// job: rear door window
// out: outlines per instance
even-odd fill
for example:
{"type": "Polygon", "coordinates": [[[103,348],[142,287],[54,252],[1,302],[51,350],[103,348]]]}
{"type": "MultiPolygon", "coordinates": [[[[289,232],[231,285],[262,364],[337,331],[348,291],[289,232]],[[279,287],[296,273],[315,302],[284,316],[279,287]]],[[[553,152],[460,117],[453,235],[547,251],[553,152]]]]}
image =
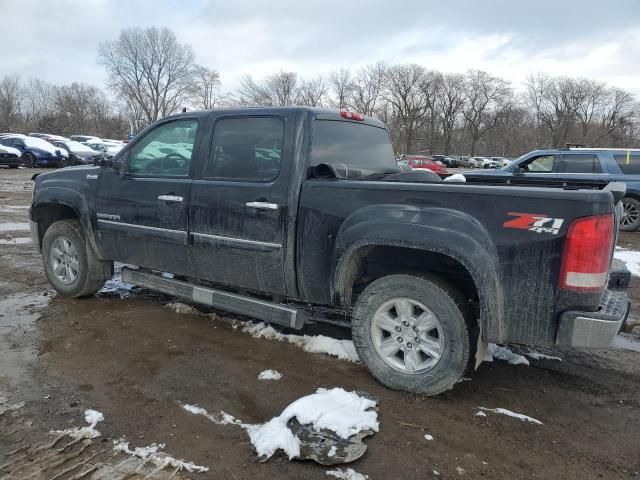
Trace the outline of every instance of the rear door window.
{"type": "Polygon", "coordinates": [[[598,158],[596,154],[563,154],[561,157],[559,173],[602,173],[602,169],[598,158]]]}
{"type": "Polygon", "coordinates": [[[628,153],[626,154],[614,155],[614,158],[620,169],[624,174],[640,174],[640,153],[628,153]]]}
{"type": "Polygon", "coordinates": [[[211,154],[205,167],[204,178],[262,182],[274,180],[279,175],[284,138],[284,122],[279,117],[247,117],[243,118],[222,118],[215,123],[211,154]]]}

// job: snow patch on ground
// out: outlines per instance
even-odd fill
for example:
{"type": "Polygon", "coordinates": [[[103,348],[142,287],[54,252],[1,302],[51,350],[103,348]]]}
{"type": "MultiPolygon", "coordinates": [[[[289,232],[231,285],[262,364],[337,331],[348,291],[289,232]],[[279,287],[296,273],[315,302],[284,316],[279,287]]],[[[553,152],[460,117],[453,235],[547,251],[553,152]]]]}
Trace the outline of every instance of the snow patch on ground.
{"type": "Polygon", "coordinates": [[[4,415],[6,413],[11,411],[15,411],[19,410],[25,406],[25,402],[24,401],[17,403],[13,404],[5,405],[6,401],[6,397],[4,397],[0,396],[0,415],[4,415]]]}
{"type": "Polygon", "coordinates": [[[336,478],[344,480],[365,480],[369,478],[368,475],[361,474],[350,468],[345,469],[345,470],[338,468],[339,469],[326,471],[326,475],[335,477],[336,478]]]}
{"type": "Polygon", "coordinates": [[[17,231],[29,231],[29,224],[27,223],[19,223],[8,222],[4,223],[0,223],[0,232],[17,231]]]}
{"type": "Polygon", "coordinates": [[[558,361],[562,361],[562,358],[556,356],[552,356],[536,352],[528,352],[524,354],[526,355],[526,356],[535,360],[547,360],[558,361]]]}
{"type": "Polygon", "coordinates": [[[623,249],[617,246],[614,254],[614,258],[618,259],[624,262],[631,274],[635,276],[640,276],[640,251],[629,250],[623,249]]]}
{"type": "Polygon", "coordinates": [[[501,408],[494,408],[478,407],[480,410],[492,412],[508,416],[519,419],[519,420],[541,425],[544,423],[532,417],[522,414],[517,413],[507,409],[501,408]]]}
{"type": "Polygon", "coordinates": [[[506,347],[501,346],[491,343],[489,343],[487,347],[486,353],[484,361],[491,362],[495,359],[504,360],[513,365],[517,365],[521,364],[529,366],[529,361],[523,356],[515,353],[506,347]]]}
{"type": "Polygon", "coordinates": [[[376,402],[340,388],[326,389],[320,388],[313,394],[298,399],[285,408],[281,415],[263,424],[245,424],[234,417],[223,412],[218,416],[208,413],[205,409],[192,405],[182,405],[183,409],[193,414],[202,415],[217,424],[233,424],[241,426],[246,430],[259,457],[269,458],[280,448],[292,459],[300,455],[300,441],[288,427],[287,423],[295,417],[301,425],[311,425],[316,432],[325,429],[333,431],[344,440],[364,430],[379,431],[379,424],[375,410],[376,402]]]}
{"type": "Polygon", "coordinates": [[[612,346],[616,348],[635,351],[640,353],[640,340],[633,335],[620,333],[614,338],[612,342],[612,346]]]}
{"type": "Polygon", "coordinates": [[[275,370],[266,370],[261,372],[258,376],[259,381],[260,380],[279,380],[281,379],[283,375],[279,372],[275,370]]]}
{"type": "Polygon", "coordinates": [[[0,239],[0,245],[20,245],[32,243],[32,239],[28,237],[17,237],[19,238],[0,239]]]}
{"type": "Polygon", "coordinates": [[[104,293],[113,294],[118,294],[122,298],[126,298],[130,295],[131,291],[134,287],[134,285],[124,282],[120,274],[116,274],[110,279],[106,281],[104,286],[100,290],[98,294],[104,293]]]}
{"type": "Polygon", "coordinates": [[[262,323],[252,324],[243,327],[243,332],[247,333],[256,338],[262,338],[291,343],[310,353],[323,353],[344,360],[355,362],[359,362],[355,347],[351,340],[340,340],[322,335],[304,335],[284,334],[279,332],[272,327],[262,323]]]}
{"type": "Polygon", "coordinates": [[[129,442],[125,442],[123,438],[114,442],[113,451],[116,453],[123,453],[130,456],[141,458],[146,462],[150,462],[161,469],[170,467],[177,471],[185,470],[192,473],[196,472],[201,473],[206,472],[210,469],[205,466],[201,466],[176,458],[159,451],[165,449],[165,444],[158,444],[154,443],[145,447],[135,447],[133,450],[129,448],[129,442]]]}
{"type": "Polygon", "coordinates": [[[201,312],[194,307],[193,306],[178,302],[174,303],[169,303],[165,305],[165,309],[166,308],[172,309],[175,313],[180,314],[188,314],[199,315],[201,312]]]}
{"type": "Polygon", "coordinates": [[[480,417],[485,417],[487,416],[486,413],[482,411],[479,411],[474,415],[480,417]]]}
{"type": "Polygon", "coordinates": [[[427,441],[431,441],[433,440],[433,436],[429,434],[425,434],[424,437],[427,441]]]}
{"type": "Polygon", "coordinates": [[[91,439],[99,437],[101,434],[95,428],[98,423],[104,420],[104,417],[102,413],[95,410],[90,409],[85,411],[85,421],[90,425],[86,427],[75,427],[63,430],[57,430],[50,432],[54,434],[64,434],[76,439],[91,439]]]}

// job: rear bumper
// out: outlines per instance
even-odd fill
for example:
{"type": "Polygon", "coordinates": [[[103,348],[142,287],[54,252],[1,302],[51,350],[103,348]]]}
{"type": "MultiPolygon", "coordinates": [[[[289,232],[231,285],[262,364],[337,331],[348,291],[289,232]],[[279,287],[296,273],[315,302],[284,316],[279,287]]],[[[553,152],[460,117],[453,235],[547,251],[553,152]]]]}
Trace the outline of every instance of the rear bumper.
{"type": "Polygon", "coordinates": [[[630,305],[626,290],[606,290],[601,304],[597,312],[568,311],[561,314],[557,333],[556,344],[571,347],[608,347],[620,330],[629,313],[630,305]]]}

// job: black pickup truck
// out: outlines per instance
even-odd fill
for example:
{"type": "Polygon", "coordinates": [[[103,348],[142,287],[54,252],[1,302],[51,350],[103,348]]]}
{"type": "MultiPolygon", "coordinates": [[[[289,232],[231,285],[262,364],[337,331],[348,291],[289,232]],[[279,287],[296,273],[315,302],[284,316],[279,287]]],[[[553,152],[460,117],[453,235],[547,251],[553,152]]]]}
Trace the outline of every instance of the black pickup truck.
{"type": "Polygon", "coordinates": [[[349,326],[360,358],[380,382],[389,387],[434,395],[453,387],[489,342],[586,347],[609,345],[628,313],[628,270],[611,259],[617,234],[615,205],[625,194],[616,184],[559,188],[446,182],[427,172],[404,172],[397,166],[387,130],[380,121],[354,113],[305,108],[246,108],[230,110],[187,113],[162,119],[148,128],[111,160],[98,167],[72,167],[36,176],[30,216],[33,239],[42,251],[46,276],[57,291],[66,296],[91,296],[113,273],[113,260],[133,266],[122,269],[124,281],[232,312],[300,330],[306,322],[327,321],[349,326]]]}

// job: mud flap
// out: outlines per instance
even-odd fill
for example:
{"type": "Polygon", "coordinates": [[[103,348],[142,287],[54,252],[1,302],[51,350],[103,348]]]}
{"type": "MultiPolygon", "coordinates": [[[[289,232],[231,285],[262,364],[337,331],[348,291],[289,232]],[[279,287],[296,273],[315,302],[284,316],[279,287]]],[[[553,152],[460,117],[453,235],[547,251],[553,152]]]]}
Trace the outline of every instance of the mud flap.
{"type": "Polygon", "coordinates": [[[476,371],[485,359],[488,346],[487,342],[483,340],[482,330],[482,326],[480,326],[480,332],[479,332],[477,345],[475,363],[475,369],[476,371]]]}

